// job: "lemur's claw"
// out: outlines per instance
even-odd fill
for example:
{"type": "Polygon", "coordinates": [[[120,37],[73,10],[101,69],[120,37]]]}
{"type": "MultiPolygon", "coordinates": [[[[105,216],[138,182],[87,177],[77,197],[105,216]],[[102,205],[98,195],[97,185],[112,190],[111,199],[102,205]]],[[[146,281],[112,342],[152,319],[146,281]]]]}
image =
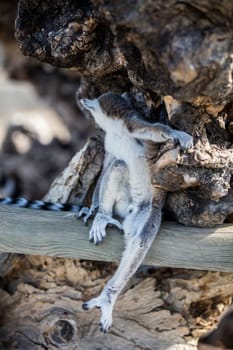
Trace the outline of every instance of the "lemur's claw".
{"type": "Polygon", "coordinates": [[[77,213],[77,217],[78,219],[82,217],[83,216],[88,214],[90,209],[87,207],[82,207],[80,211],[77,213]]]}
{"type": "Polygon", "coordinates": [[[101,331],[105,334],[109,331],[110,327],[106,327],[106,329],[104,325],[100,325],[100,331],[101,331]]]}
{"type": "Polygon", "coordinates": [[[107,333],[110,329],[112,324],[112,317],[110,316],[111,317],[106,317],[106,319],[103,315],[103,313],[101,318],[100,325],[100,329],[103,333],[107,333]]]}

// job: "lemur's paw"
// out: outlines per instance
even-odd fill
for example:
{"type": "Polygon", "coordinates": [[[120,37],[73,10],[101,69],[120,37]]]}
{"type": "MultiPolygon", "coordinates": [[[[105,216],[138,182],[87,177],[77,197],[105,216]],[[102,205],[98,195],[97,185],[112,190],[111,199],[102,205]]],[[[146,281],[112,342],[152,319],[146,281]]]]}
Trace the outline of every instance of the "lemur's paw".
{"type": "Polygon", "coordinates": [[[107,333],[110,329],[112,325],[112,313],[110,314],[108,314],[107,317],[105,317],[102,315],[100,322],[100,330],[105,333],[107,333]]]}
{"type": "Polygon", "coordinates": [[[93,242],[95,243],[93,244],[98,244],[102,242],[106,235],[106,229],[107,225],[115,226],[116,227],[120,230],[123,230],[123,226],[122,225],[118,220],[114,219],[109,215],[101,213],[97,213],[93,222],[92,227],[89,234],[89,240],[93,242]]]}
{"type": "Polygon", "coordinates": [[[112,324],[112,313],[113,307],[111,303],[107,300],[107,297],[104,297],[100,295],[99,297],[95,298],[92,299],[82,305],[82,307],[84,310],[88,310],[95,307],[101,310],[100,329],[102,332],[106,333],[110,328],[112,324]]]}
{"type": "Polygon", "coordinates": [[[182,149],[188,149],[193,147],[193,137],[185,132],[175,130],[175,137],[178,141],[182,149]]]}
{"type": "Polygon", "coordinates": [[[78,213],[77,215],[78,219],[82,217],[83,217],[83,220],[86,225],[88,221],[88,220],[94,213],[94,212],[91,208],[85,207],[83,207],[78,213]]]}
{"type": "Polygon", "coordinates": [[[83,311],[84,310],[88,310],[94,308],[94,307],[99,308],[101,307],[101,302],[100,297],[96,297],[96,298],[91,299],[88,301],[82,304],[83,311]]]}

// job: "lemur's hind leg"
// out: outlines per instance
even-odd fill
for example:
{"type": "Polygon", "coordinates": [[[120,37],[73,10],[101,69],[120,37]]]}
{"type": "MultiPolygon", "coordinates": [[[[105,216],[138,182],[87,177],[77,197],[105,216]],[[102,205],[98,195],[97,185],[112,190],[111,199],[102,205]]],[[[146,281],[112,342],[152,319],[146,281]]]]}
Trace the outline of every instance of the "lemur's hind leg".
{"type": "Polygon", "coordinates": [[[112,225],[116,227],[121,230],[123,229],[122,224],[117,220],[112,217],[113,210],[120,213],[121,211],[126,212],[128,205],[129,205],[128,200],[129,195],[128,182],[128,170],[124,162],[119,160],[114,160],[108,168],[106,172],[103,176],[100,184],[99,191],[99,208],[92,225],[89,235],[89,239],[96,244],[100,243],[106,235],[106,229],[107,225],[112,225]],[[123,209],[119,208],[123,205],[123,209]]]}
{"type": "Polygon", "coordinates": [[[82,209],[78,212],[77,217],[79,218],[83,217],[83,220],[86,225],[88,221],[94,214],[95,214],[99,206],[99,199],[100,187],[102,180],[104,176],[114,159],[115,158],[111,155],[107,153],[106,152],[102,170],[97,182],[96,186],[94,190],[92,198],[92,202],[90,208],[86,207],[80,208],[82,209]]]}
{"type": "Polygon", "coordinates": [[[105,332],[111,327],[112,321],[112,313],[114,305],[119,294],[136,271],[144,259],[149,249],[159,230],[161,222],[161,213],[165,195],[163,191],[158,190],[160,193],[155,202],[148,206],[148,203],[143,207],[129,215],[132,215],[131,223],[136,222],[133,226],[134,234],[127,235],[127,245],[118,268],[113,277],[108,282],[99,296],[83,304],[83,309],[87,310],[91,308],[96,307],[101,309],[101,330],[105,332]]]}
{"type": "Polygon", "coordinates": [[[101,175],[100,175],[93,193],[92,200],[92,202],[90,208],[86,207],[82,207],[80,211],[78,212],[77,217],[79,218],[83,217],[83,220],[86,225],[88,221],[93,215],[94,215],[97,210],[99,206],[99,198],[100,184],[103,176],[101,175]]]}

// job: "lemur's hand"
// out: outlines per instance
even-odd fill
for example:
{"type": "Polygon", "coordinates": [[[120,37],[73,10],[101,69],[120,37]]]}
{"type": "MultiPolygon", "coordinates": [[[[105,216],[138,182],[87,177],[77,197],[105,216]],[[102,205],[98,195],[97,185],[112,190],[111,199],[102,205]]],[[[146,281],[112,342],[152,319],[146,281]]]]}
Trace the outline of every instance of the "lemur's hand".
{"type": "Polygon", "coordinates": [[[188,149],[193,147],[193,137],[185,132],[176,130],[174,130],[174,139],[178,141],[182,149],[188,149]]]}
{"type": "Polygon", "coordinates": [[[98,207],[93,205],[90,208],[86,207],[84,207],[78,212],[77,217],[79,220],[82,216],[85,226],[88,222],[89,218],[91,218],[95,213],[98,207]]]}
{"type": "Polygon", "coordinates": [[[119,230],[123,230],[122,224],[117,220],[112,218],[111,215],[106,214],[104,213],[98,212],[96,215],[92,224],[92,227],[89,234],[89,240],[95,244],[97,245],[98,244],[102,242],[106,235],[106,228],[109,224],[110,225],[117,227],[119,230]]]}

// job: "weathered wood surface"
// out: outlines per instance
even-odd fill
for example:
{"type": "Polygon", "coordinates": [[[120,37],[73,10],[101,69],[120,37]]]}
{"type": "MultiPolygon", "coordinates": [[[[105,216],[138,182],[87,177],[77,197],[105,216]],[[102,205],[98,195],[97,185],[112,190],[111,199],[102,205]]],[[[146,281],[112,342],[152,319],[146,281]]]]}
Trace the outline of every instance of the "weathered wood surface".
{"type": "Polygon", "coordinates": [[[145,268],[132,279],[117,301],[114,313],[114,323],[110,333],[106,335],[99,331],[99,310],[93,310],[86,312],[82,310],[82,302],[98,294],[111,276],[116,267],[115,263],[96,263],[85,261],[18,254],[4,254],[0,255],[0,270],[5,282],[0,289],[0,349],[41,350],[146,350],[196,350],[194,339],[209,330],[213,329],[216,323],[216,319],[231,301],[233,286],[233,273],[228,273],[178,269],[155,269],[149,268],[147,273],[145,268]]]}
{"type": "MultiPolygon", "coordinates": [[[[123,248],[123,238],[120,233],[113,229],[111,229],[103,244],[96,246],[88,241],[88,227],[84,226],[82,222],[73,217],[68,214],[16,208],[5,206],[0,206],[0,218],[1,222],[0,231],[0,252],[11,252],[27,254],[73,258],[104,261],[118,261],[121,256],[123,248]]],[[[145,261],[146,264],[160,266],[189,268],[205,270],[230,272],[233,271],[233,225],[224,225],[213,228],[200,229],[187,227],[174,223],[166,223],[163,224],[159,234],[152,247],[145,261]]]]}

